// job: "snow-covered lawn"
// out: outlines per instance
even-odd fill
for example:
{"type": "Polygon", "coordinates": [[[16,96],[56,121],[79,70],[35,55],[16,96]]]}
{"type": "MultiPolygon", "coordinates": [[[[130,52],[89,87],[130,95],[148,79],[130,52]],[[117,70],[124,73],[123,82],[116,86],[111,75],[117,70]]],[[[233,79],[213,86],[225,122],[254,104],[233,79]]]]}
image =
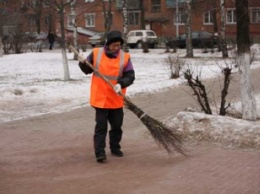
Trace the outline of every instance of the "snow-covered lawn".
{"type": "MultiPolygon", "coordinates": [[[[61,57],[61,53],[59,50],[49,51],[44,51],[41,53],[31,52],[20,54],[4,55],[0,60],[0,119],[0,123],[34,116],[51,112],[62,112],[84,106],[89,106],[89,91],[91,76],[83,74],[78,66],[78,62],[73,60],[73,54],[68,52],[69,65],[71,81],[63,82],[63,67],[61,57]]],[[[178,79],[169,79],[170,73],[165,60],[170,53],[166,53],[161,49],[150,49],[149,53],[145,54],[140,50],[130,50],[131,57],[136,73],[136,79],[134,84],[128,88],[128,96],[132,96],[142,93],[153,93],[168,88],[176,87],[185,80],[182,77],[178,79]]],[[[220,66],[224,67],[227,63],[233,60],[224,61],[221,57],[221,53],[209,53],[203,54],[199,48],[195,53],[195,59],[187,59],[190,66],[194,68],[198,73],[200,72],[203,79],[219,76],[221,72],[220,66]]],[[[242,130],[245,121],[234,119],[226,118],[221,124],[223,130],[215,129],[219,132],[226,133],[225,122],[229,127],[233,121],[238,126],[241,122],[241,127],[234,127],[234,130],[242,130]]],[[[192,130],[197,127],[194,123],[198,115],[190,113],[185,113],[181,112],[182,122],[191,122],[195,125],[189,129],[192,130]],[[185,117],[191,118],[193,119],[185,119],[185,117]]],[[[255,54],[255,60],[251,68],[260,68],[260,52],[259,45],[254,45],[252,48],[255,54]]],[[[247,130],[243,134],[253,131],[260,130],[252,124],[251,130],[247,125],[247,130]]],[[[172,55],[185,56],[185,50],[179,50],[177,54],[172,55]]],[[[203,130],[203,126],[212,129],[212,125],[198,125],[199,130],[203,130]]],[[[89,50],[83,54],[87,56],[90,52],[89,50]]],[[[258,105],[260,100],[257,95],[258,105]]],[[[205,116],[208,121],[209,116],[205,116]]],[[[203,114],[199,117],[204,117],[203,114]]],[[[181,115],[178,115],[179,120],[181,115]]]]}

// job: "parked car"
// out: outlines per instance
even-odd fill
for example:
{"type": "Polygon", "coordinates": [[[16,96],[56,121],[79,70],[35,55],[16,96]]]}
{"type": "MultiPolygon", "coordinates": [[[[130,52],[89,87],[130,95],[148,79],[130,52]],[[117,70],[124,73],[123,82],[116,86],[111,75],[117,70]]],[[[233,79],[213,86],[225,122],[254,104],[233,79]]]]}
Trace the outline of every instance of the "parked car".
{"type": "MultiPolygon", "coordinates": [[[[214,35],[211,33],[204,31],[199,31],[197,32],[192,32],[192,36],[191,34],[192,40],[192,44],[194,48],[211,48],[218,44],[218,37],[214,35]]],[[[167,46],[171,48],[177,47],[180,48],[185,48],[186,46],[186,34],[182,34],[177,38],[168,38],[166,43],[166,47],[167,46]]]]}
{"type": "Polygon", "coordinates": [[[148,44],[148,47],[151,48],[155,48],[156,44],[158,44],[158,40],[157,36],[155,32],[151,30],[132,30],[134,31],[129,31],[129,33],[127,35],[127,45],[131,48],[142,48],[142,44],[145,40],[148,44]]]}
{"type": "Polygon", "coordinates": [[[104,45],[105,43],[105,38],[104,34],[106,33],[100,32],[102,33],[98,33],[89,38],[88,43],[93,47],[97,46],[98,45],[104,45]]]}

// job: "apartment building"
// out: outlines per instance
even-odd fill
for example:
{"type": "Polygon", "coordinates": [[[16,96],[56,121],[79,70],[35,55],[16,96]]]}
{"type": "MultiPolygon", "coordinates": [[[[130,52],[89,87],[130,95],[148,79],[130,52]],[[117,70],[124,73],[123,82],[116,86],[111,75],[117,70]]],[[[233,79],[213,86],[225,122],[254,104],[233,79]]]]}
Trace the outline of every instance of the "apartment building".
{"type": "MultiPolygon", "coordinates": [[[[127,27],[128,31],[132,30],[145,28],[154,30],[159,37],[174,37],[179,34],[185,33],[185,0],[128,0],[127,7],[128,25],[127,27]]],[[[122,30],[124,25],[123,16],[123,9],[122,0],[111,0],[111,10],[109,7],[110,0],[75,0],[69,5],[67,5],[64,12],[65,16],[65,24],[68,34],[72,33],[74,21],[76,18],[76,23],[79,34],[79,41],[86,42],[89,36],[97,32],[104,32],[107,24],[111,23],[111,29],[115,29],[122,30]],[[105,21],[104,15],[110,13],[111,17],[105,21]]],[[[24,32],[35,32],[39,31],[46,32],[51,28],[58,34],[60,34],[60,22],[59,15],[44,1],[39,7],[39,0],[0,0],[0,35],[8,34],[15,26],[19,26],[19,29],[24,32]]],[[[194,0],[192,4],[192,27],[193,31],[207,31],[212,33],[220,31],[220,0],[194,0]]],[[[260,39],[260,0],[248,0],[249,4],[250,28],[250,35],[254,38],[260,39]]],[[[227,37],[235,37],[236,31],[236,21],[235,0],[225,0],[226,24],[226,31],[227,37]]],[[[70,0],[59,0],[65,3],[70,2],[70,0]]]]}
{"type": "MultiPolygon", "coordinates": [[[[128,22],[128,30],[142,29],[142,12],[143,14],[145,28],[154,30],[158,36],[174,37],[178,34],[185,33],[185,0],[144,0],[142,5],[139,0],[128,0],[127,8],[128,22]]],[[[220,31],[220,0],[209,0],[207,1],[197,0],[192,2],[192,27],[193,31],[207,31],[213,33],[220,31]],[[214,17],[217,23],[214,26],[214,17]]],[[[75,11],[78,12],[77,17],[77,26],[78,26],[97,32],[102,32],[105,30],[104,23],[104,10],[102,1],[96,0],[77,0],[75,3],[75,11]]],[[[253,37],[260,37],[260,0],[249,0],[250,34],[253,37]]],[[[226,0],[225,4],[226,28],[227,37],[234,37],[236,33],[236,21],[235,0],[226,0]]],[[[115,29],[122,30],[124,22],[123,19],[122,0],[113,0],[111,4],[111,29],[115,29]]],[[[105,10],[108,11],[109,4],[109,0],[104,0],[105,10]]],[[[69,14],[68,18],[72,18],[70,14],[69,14]]]]}
{"type": "Polygon", "coordinates": [[[17,30],[15,31],[28,32],[43,32],[47,33],[50,28],[56,29],[57,15],[50,7],[48,3],[44,1],[40,2],[43,4],[39,4],[40,1],[36,0],[0,0],[0,35],[4,36],[5,35],[10,35],[12,31],[17,30]]]}

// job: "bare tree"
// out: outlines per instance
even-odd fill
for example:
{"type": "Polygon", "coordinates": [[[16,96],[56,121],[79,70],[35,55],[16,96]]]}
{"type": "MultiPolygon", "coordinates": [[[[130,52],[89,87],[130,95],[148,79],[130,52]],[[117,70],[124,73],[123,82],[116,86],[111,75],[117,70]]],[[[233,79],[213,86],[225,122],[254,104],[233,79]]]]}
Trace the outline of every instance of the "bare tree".
{"type": "MultiPolygon", "coordinates": [[[[69,20],[71,27],[72,25],[73,33],[73,40],[70,41],[73,41],[74,48],[79,52],[78,36],[78,25],[79,19],[78,19],[80,15],[83,15],[94,7],[99,6],[103,6],[103,0],[99,0],[94,2],[89,6],[87,7],[85,6],[85,2],[78,1],[76,0],[72,0],[71,3],[70,12],[70,16],[66,15],[67,19],[68,20],[69,20]]],[[[74,60],[77,60],[77,56],[74,52],[74,60]]],[[[85,48],[86,47],[82,46],[83,52],[85,48]]]]}
{"type": "MultiPolygon", "coordinates": [[[[211,106],[210,105],[212,102],[209,97],[210,89],[206,88],[205,84],[201,81],[201,77],[197,75],[198,76],[194,76],[194,72],[190,69],[188,64],[188,70],[187,68],[184,72],[184,77],[187,81],[187,85],[191,88],[194,93],[193,94],[196,98],[196,100],[200,106],[203,112],[207,114],[212,114],[211,106]]],[[[230,103],[227,103],[226,100],[232,76],[232,66],[227,65],[227,66],[223,68],[220,66],[221,70],[222,68],[222,73],[224,77],[223,82],[223,87],[221,90],[221,97],[219,111],[219,115],[225,116],[227,114],[227,110],[230,106],[230,103]]]]}
{"type": "Polygon", "coordinates": [[[108,5],[106,8],[106,4],[105,1],[102,1],[103,16],[104,20],[104,24],[105,34],[110,31],[112,23],[112,1],[110,0],[108,1],[108,5]]]}
{"type": "Polygon", "coordinates": [[[236,5],[237,27],[237,44],[238,52],[237,50],[238,58],[238,64],[239,70],[241,77],[241,94],[242,114],[242,118],[247,120],[251,120],[255,121],[257,118],[256,101],[254,95],[252,83],[251,79],[250,66],[250,47],[249,24],[248,1],[249,0],[236,0],[236,5]]]}
{"type": "MultiPolygon", "coordinates": [[[[221,50],[220,43],[220,36],[218,36],[219,34],[219,25],[218,20],[217,20],[220,8],[219,5],[220,5],[218,0],[192,0],[192,11],[194,12],[198,12],[196,13],[201,14],[201,12],[209,14],[208,22],[212,22],[213,24],[212,33],[218,37],[218,48],[219,52],[221,50]]],[[[205,44],[204,46],[202,42],[202,45],[206,52],[206,49],[205,44]]],[[[212,47],[211,52],[214,52],[214,50],[213,46],[212,47]]],[[[212,41],[211,46],[212,44],[213,45],[213,38],[212,41]]]]}
{"type": "Polygon", "coordinates": [[[168,67],[170,71],[170,79],[175,79],[180,77],[180,73],[181,69],[185,66],[185,60],[181,59],[180,59],[178,55],[176,57],[172,55],[168,55],[168,57],[164,60],[166,65],[167,65],[167,69],[168,67]]]}
{"type": "Polygon", "coordinates": [[[226,20],[225,13],[226,15],[225,10],[225,0],[220,0],[220,8],[221,12],[220,10],[221,18],[221,24],[220,39],[222,54],[223,58],[227,58],[228,57],[227,44],[226,40],[226,36],[225,29],[226,31],[225,18],[226,20]]]}
{"type": "Polygon", "coordinates": [[[222,69],[222,72],[224,76],[224,82],[223,87],[221,93],[221,99],[219,115],[223,115],[223,116],[227,114],[227,110],[230,106],[230,104],[229,102],[227,106],[226,103],[226,98],[228,94],[229,84],[230,86],[231,76],[232,68],[228,67],[222,69]]]}
{"type": "Polygon", "coordinates": [[[141,26],[140,24],[141,29],[145,29],[145,11],[144,4],[143,0],[141,0],[139,1],[140,5],[139,3],[140,7],[141,15],[140,21],[141,19],[141,26]]]}
{"type": "MultiPolygon", "coordinates": [[[[71,21],[73,28],[73,44],[75,49],[79,52],[78,39],[77,25],[76,18],[76,14],[75,10],[76,0],[74,0],[71,4],[71,17],[72,15],[71,21]]],[[[78,54],[74,53],[74,58],[72,59],[77,60],[77,55],[78,54]]]]}
{"type": "Polygon", "coordinates": [[[1,40],[3,44],[3,49],[6,54],[12,51],[14,51],[14,53],[20,53],[22,52],[22,48],[27,39],[26,40],[27,37],[23,31],[21,30],[24,24],[25,23],[22,23],[20,19],[24,12],[22,5],[21,7],[21,2],[16,0],[16,1],[9,2],[11,1],[0,1],[0,35],[3,35],[2,40],[1,40]],[[5,28],[5,34],[4,31],[4,26],[5,28]]]}
{"type": "Polygon", "coordinates": [[[127,9],[127,3],[126,1],[128,0],[122,0],[123,6],[123,16],[124,20],[123,29],[123,35],[124,41],[123,50],[126,52],[128,52],[127,43],[127,38],[128,28],[127,30],[128,24],[127,9]]]}
{"type": "Polygon", "coordinates": [[[191,88],[194,93],[193,94],[196,98],[196,99],[200,106],[204,113],[205,112],[207,114],[212,114],[212,112],[209,101],[208,93],[207,93],[205,85],[202,83],[198,75],[194,78],[193,71],[192,73],[191,69],[187,69],[184,73],[184,77],[187,81],[187,85],[191,88]]]}
{"type": "Polygon", "coordinates": [[[64,80],[66,81],[70,80],[70,76],[68,62],[66,53],[65,36],[65,30],[64,17],[65,8],[69,6],[70,6],[73,1],[74,0],[43,0],[47,3],[49,3],[50,7],[58,13],[59,17],[60,24],[61,40],[61,45],[62,55],[64,74],[64,80]]]}
{"type": "Polygon", "coordinates": [[[37,0],[33,1],[29,1],[28,5],[32,8],[35,14],[35,16],[34,14],[36,22],[37,28],[37,33],[39,34],[41,31],[41,19],[43,7],[43,1],[45,0],[37,0]]]}
{"type": "Polygon", "coordinates": [[[192,30],[191,23],[192,25],[191,10],[191,4],[190,0],[187,0],[185,5],[186,7],[186,20],[185,24],[186,30],[186,57],[192,58],[193,56],[193,52],[192,39],[191,35],[192,37],[192,30]]]}

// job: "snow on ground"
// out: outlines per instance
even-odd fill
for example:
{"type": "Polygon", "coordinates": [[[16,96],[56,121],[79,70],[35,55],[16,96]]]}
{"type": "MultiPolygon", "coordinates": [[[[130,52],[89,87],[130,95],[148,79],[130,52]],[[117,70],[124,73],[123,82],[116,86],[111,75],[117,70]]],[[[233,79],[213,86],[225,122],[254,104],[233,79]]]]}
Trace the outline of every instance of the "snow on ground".
{"type": "MultiPolygon", "coordinates": [[[[61,112],[68,111],[74,108],[89,106],[89,92],[91,76],[83,74],[79,68],[77,61],[72,60],[73,54],[68,52],[69,65],[71,81],[63,82],[63,68],[61,54],[60,50],[47,51],[45,50],[41,53],[32,52],[21,54],[4,55],[0,60],[0,117],[0,123],[34,116],[54,112],[61,112]]],[[[142,93],[153,93],[165,89],[175,87],[184,82],[184,78],[174,79],[169,79],[170,73],[166,60],[170,53],[164,53],[164,49],[150,49],[149,53],[142,53],[142,50],[136,49],[130,50],[131,58],[136,74],[136,79],[134,84],[128,88],[127,96],[131,96],[142,93]]],[[[194,51],[195,59],[187,59],[189,66],[196,72],[201,74],[202,79],[215,77],[221,74],[221,67],[225,67],[227,63],[233,63],[231,59],[225,61],[221,57],[221,53],[203,53],[199,49],[194,51]]],[[[260,67],[260,45],[253,45],[252,50],[254,53],[255,60],[251,67],[256,68],[260,67]]],[[[185,50],[178,50],[179,52],[171,55],[185,56],[185,50]]],[[[82,53],[86,56],[91,52],[89,51],[82,53]]],[[[257,98],[259,103],[259,96],[257,98]]]]}
{"type": "Polygon", "coordinates": [[[232,147],[247,148],[253,148],[260,149],[260,121],[253,122],[245,120],[238,119],[226,116],[212,115],[207,115],[203,113],[193,112],[179,112],[177,116],[173,118],[167,118],[165,123],[169,126],[179,130],[184,138],[185,139],[194,140],[209,142],[214,142],[219,143],[224,146],[234,148],[232,147]]]}

